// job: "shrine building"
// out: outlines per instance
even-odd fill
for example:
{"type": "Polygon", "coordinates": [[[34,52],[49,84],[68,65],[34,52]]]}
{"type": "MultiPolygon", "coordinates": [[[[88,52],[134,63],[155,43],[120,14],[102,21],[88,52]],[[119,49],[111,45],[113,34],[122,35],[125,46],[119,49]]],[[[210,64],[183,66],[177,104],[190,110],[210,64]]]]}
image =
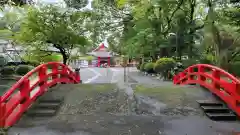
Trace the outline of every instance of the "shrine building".
{"type": "Polygon", "coordinates": [[[113,57],[113,53],[110,51],[108,49],[104,44],[105,43],[102,43],[90,53],[89,54],[95,57],[96,57],[96,66],[98,67],[102,64],[108,63],[107,64],[109,67],[111,64],[111,58],[113,57]]]}

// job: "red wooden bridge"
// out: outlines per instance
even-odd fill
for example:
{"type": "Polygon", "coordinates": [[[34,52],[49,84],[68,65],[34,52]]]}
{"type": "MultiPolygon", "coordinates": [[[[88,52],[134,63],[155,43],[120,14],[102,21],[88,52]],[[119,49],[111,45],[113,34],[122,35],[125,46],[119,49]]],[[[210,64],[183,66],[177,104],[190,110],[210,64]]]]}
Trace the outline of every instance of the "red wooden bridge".
{"type": "Polygon", "coordinates": [[[236,77],[225,71],[217,67],[211,65],[203,64],[196,64],[198,65],[193,65],[189,67],[182,72],[175,76],[173,80],[174,84],[179,84],[183,85],[188,84],[199,84],[204,87],[211,91],[213,94],[217,95],[220,99],[224,101],[228,107],[232,110],[239,116],[240,116],[240,80],[236,78],[236,77]]]}
{"type": "MultiPolygon", "coordinates": [[[[78,72],[74,72],[67,66],[63,64],[55,62],[50,62],[39,66],[25,75],[4,94],[0,98],[0,127],[7,128],[12,126],[20,119],[24,112],[26,112],[36,100],[36,99],[47,91],[49,87],[53,86],[59,83],[80,83],[80,76],[78,72]]],[[[205,87],[215,94],[220,98],[240,117],[240,82],[237,78],[223,70],[217,67],[209,65],[203,64],[198,64],[189,67],[185,70],[174,77],[173,82],[175,84],[199,84],[205,87]]]]}
{"type": "Polygon", "coordinates": [[[72,71],[69,67],[61,63],[53,62],[52,62],[40,65],[33,70],[28,73],[24,76],[5,93],[1,96],[0,97],[0,127],[2,127],[6,128],[12,126],[20,119],[24,112],[28,110],[28,109],[34,102],[37,98],[38,97],[45,93],[49,87],[56,85],[58,83],[79,83],[80,81],[80,77],[79,73],[76,73],[72,71]]]}

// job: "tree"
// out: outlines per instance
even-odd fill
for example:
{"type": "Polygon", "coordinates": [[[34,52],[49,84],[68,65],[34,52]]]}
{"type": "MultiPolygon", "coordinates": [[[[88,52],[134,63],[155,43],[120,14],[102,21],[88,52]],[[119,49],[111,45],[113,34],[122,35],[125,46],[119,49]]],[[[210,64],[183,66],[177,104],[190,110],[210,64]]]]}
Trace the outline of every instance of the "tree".
{"type": "Polygon", "coordinates": [[[168,56],[166,57],[177,56],[181,59],[181,55],[186,55],[190,58],[197,58],[206,59],[209,55],[214,57],[214,63],[220,66],[227,62],[234,60],[233,58],[239,55],[238,43],[239,23],[239,2],[229,2],[226,0],[169,0],[142,0],[138,1],[130,0],[94,0],[93,4],[95,15],[92,19],[99,20],[95,22],[96,30],[93,37],[108,37],[108,41],[111,49],[125,55],[132,57],[150,57],[155,60],[159,56],[168,56]]]}
{"type": "Polygon", "coordinates": [[[64,0],[66,4],[68,7],[72,7],[78,9],[80,9],[84,7],[88,4],[88,0],[64,0]]]}
{"type": "MultiPolygon", "coordinates": [[[[13,49],[14,49],[17,54],[20,59],[21,57],[16,47],[15,41],[13,37],[14,37],[14,34],[20,30],[20,25],[22,20],[24,16],[24,10],[23,8],[13,7],[12,6],[12,10],[3,10],[3,16],[1,17],[0,24],[0,39],[5,40],[10,44],[11,44],[13,49]]],[[[9,57],[10,58],[13,60],[13,58],[7,53],[6,53],[9,57]]]]}
{"type": "Polygon", "coordinates": [[[71,51],[75,48],[79,48],[84,47],[88,45],[88,41],[86,35],[88,31],[87,27],[88,23],[88,17],[92,14],[89,12],[74,12],[67,10],[61,9],[51,5],[38,8],[30,8],[28,11],[27,16],[21,25],[20,32],[14,38],[20,43],[27,46],[31,46],[33,48],[41,50],[47,50],[49,46],[56,48],[61,54],[63,58],[63,63],[66,64],[71,55],[71,51]]]}
{"type": "Polygon", "coordinates": [[[0,3],[0,7],[2,10],[5,5],[18,6],[22,6],[27,4],[31,4],[34,2],[31,0],[1,0],[0,3]]]}

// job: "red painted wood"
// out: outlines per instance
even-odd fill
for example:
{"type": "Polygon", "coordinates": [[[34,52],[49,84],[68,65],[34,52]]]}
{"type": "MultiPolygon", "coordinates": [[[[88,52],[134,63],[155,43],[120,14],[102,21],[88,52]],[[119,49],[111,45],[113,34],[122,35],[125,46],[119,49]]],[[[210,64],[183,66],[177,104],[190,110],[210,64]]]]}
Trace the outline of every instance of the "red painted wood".
{"type": "Polygon", "coordinates": [[[197,64],[189,67],[182,72],[179,73],[173,77],[173,83],[182,85],[189,84],[200,84],[200,85],[205,87],[211,91],[213,93],[219,97],[239,116],[240,116],[240,80],[238,79],[234,76],[220,68],[211,65],[205,64],[197,64]]]}
{"type": "Polygon", "coordinates": [[[101,45],[99,45],[95,50],[94,48],[93,52],[100,51],[102,50],[100,49],[106,49],[105,45],[103,44],[105,43],[101,43],[101,45]]]}
{"type": "Polygon", "coordinates": [[[61,63],[55,62],[51,62],[40,65],[25,75],[6,92],[1,96],[0,97],[0,128],[6,128],[14,125],[21,117],[24,112],[33,104],[37,97],[45,93],[49,87],[50,87],[58,83],[64,82],[65,83],[79,83],[80,81],[80,74],[78,73],[73,72],[69,67],[61,63]],[[32,83],[30,79],[34,74],[38,74],[38,78],[36,82],[32,83]],[[53,71],[48,71],[46,67],[51,67],[53,71]],[[52,78],[49,82],[48,78],[50,77],[52,78]]]}
{"type": "Polygon", "coordinates": [[[108,66],[110,66],[110,57],[108,57],[108,66]]]}
{"type": "Polygon", "coordinates": [[[99,56],[98,58],[98,62],[97,66],[100,67],[100,64],[101,60],[99,56]]]}

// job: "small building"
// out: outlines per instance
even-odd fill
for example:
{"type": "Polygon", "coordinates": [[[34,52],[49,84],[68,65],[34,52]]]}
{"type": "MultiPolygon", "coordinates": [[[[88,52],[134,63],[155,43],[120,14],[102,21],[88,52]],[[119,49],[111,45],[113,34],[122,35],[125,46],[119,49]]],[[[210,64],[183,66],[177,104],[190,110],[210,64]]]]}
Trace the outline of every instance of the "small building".
{"type": "Polygon", "coordinates": [[[97,58],[97,67],[98,67],[102,64],[107,63],[108,66],[112,65],[111,64],[111,58],[113,57],[113,53],[110,51],[108,49],[104,44],[105,43],[101,43],[98,47],[91,52],[89,53],[88,54],[93,56],[97,58]]]}

